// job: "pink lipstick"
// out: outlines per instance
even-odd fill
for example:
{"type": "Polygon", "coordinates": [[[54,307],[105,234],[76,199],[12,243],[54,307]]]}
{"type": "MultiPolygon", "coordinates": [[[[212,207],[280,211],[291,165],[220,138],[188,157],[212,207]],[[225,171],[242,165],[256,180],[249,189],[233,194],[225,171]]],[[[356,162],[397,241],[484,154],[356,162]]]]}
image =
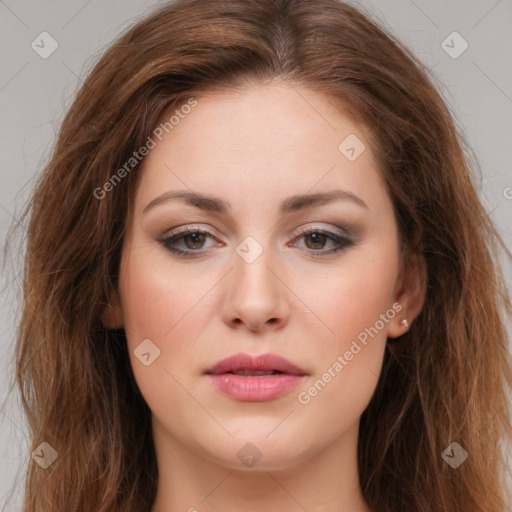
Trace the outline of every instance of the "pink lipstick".
{"type": "Polygon", "coordinates": [[[271,400],[286,393],[301,382],[307,376],[306,372],[283,357],[269,353],[258,356],[243,353],[239,353],[221,360],[211,367],[207,369],[205,373],[213,385],[222,393],[236,400],[257,402],[271,400]]]}

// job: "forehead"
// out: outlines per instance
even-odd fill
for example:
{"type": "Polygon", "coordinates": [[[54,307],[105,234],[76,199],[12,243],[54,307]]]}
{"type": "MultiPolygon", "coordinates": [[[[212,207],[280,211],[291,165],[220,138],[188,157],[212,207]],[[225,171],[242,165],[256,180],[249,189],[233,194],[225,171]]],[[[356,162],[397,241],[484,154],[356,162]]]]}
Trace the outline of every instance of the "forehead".
{"type": "Polygon", "coordinates": [[[213,91],[195,95],[195,107],[164,113],[159,122],[159,139],[144,160],[140,170],[142,174],[136,200],[146,204],[155,196],[169,189],[187,189],[198,192],[213,191],[220,195],[250,198],[258,195],[271,202],[274,197],[342,187],[355,193],[383,186],[369,143],[369,132],[364,125],[347,116],[329,98],[310,89],[281,83],[249,86],[237,91],[213,91]],[[168,122],[172,115],[173,119],[172,128],[168,122]]]}

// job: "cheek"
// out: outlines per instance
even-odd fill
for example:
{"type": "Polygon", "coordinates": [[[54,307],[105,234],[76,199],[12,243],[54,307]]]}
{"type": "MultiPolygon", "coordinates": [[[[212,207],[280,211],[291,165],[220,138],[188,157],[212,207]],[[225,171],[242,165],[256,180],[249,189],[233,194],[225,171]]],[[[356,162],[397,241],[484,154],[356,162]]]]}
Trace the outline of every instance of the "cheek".
{"type": "Polygon", "coordinates": [[[328,342],[325,346],[337,350],[342,350],[350,345],[350,341],[359,337],[364,339],[364,333],[378,322],[377,327],[382,337],[386,337],[388,323],[378,320],[392,307],[398,260],[392,251],[385,253],[381,252],[378,258],[367,257],[362,253],[352,255],[343,262],[338,270],[315,276],[313,282],[310,273],[304,272],[301,278],[300,296],[313,314],[304,315],[305,319],[317,325],[316,330],[321,329],[321,338],[328,342]]]}
{"type": "Polygon", "coordinates": [[[398,313],[392,308],[398,260],[391,247],[387,252],[381,250],[379,258],[363,257],[347,258],[342,270],[317,280],[315,286],[309,288],[309,297],[306,293],[307,288],[303,287],[304,302],[311,305],[315,315],[306,315],[322,328],[315,348],[318,372],[300,391],[305,393],[299,401],[303,406],[324,411],[319,415],[326,419],[325,414],[338,422],[341,410],[347,422],[360,416],[370,400],[378,381],[387,339],[388,324],[398,313]]]}
{"type": "Polygon", "coordinates": [[[120,289],[122,300],[125,327],[130,343],[137,343],[140,338],[150,338],[163,350],[168,350],[171,346],[180,352],[175,344],[180,344],[180,340],[186,341],[199,335],[201,325],[198,321],[201,317],[200,313],[204,305],[201,300],[211,286],[207,276],[198,277],[182,272],[178,272],[171,268],[161,257],[157,258],[143,250],[134,250],[123,265],[120,277],[120,289]]]}
{"type": "Polygon", "coordinates": [[[166,401],[169,406],[173,406],[174,394],[169,392],[178,387],[170,374],[182,381],[181,375],[177,375],[176,369],[182,370],[190,367],[197,355],[193,354],[194,341],[203,331],[207,317],[204,313],[204,307],[214,307],[208,304],[208,290],[212,286],[204,279],[200,279],[177,272],[170,272],[169,265],[161,264],[141,249],[132,251],[122,266],[119,285],[123,311],[123,319],[132,368],[139,387],[150,407],[155,406],[154,400],[159,401],[163,393],[167,395],[166,401]],[[150,363],[147,367],[137,355],[150,351],[150,363]],[[139,347],[149,347],[142,352],[139,347]]]}
{"type": "Polygon", "coordinates": [[[123,311],[123,318],[131,364],[137,385],[151,411],[158,411],[160,416],[164,416],[168,410],[180,410],[184,414],[198,414],[192,407],[192,412],[182,406],[184,402],[190,406],[190,399],[179,384],[185,381],[180,372],[191,368],[191,364],[196,358],[192,352],[193,341],[202,332],[199,298],[207,292],[207,287],[201,280],[188,278],[175,272],[170,273],[167,265],[157,263],[142,249],[132,251],[122,266],[119,285],[123,311]],[[198,290],[204,285],[206,290],[198,290]],[[149,352],[149,357],[141,356],[149,352]]]}

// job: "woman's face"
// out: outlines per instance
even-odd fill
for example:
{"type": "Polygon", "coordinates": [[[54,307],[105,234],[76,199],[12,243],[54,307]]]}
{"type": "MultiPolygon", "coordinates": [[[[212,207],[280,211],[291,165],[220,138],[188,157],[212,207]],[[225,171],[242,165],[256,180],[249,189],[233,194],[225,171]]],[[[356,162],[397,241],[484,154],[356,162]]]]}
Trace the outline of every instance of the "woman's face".
{"type": "Polygon", "coordinates": [[[378,382],[387,337],[401,336],[406,330],[399,321],[407,317],[407,300],[400,285],[398,236],[392,203],[376,166],[365,129],[340,113],[326,98],[306,88],[275,83],[248,87],[243,92],[199,95],[193,108],[180,111],[179,122],[173,124],[144,159],[121,263],[118,317],[124,326],[135,378],[151,410],[156,446],[183,451],[235,469],[257,465],[261,469],[290,468],[334,446],[355,453],[359,420],[378,382]],[[249,359],[236,359],[213,375],[208,373],[216,363],[240,352],[253,357],[274,353],[296,366],[294,372],[269,359],[251,367],[249,359]],[[169,199],[170,194],[187,194],[186,198],[169,199]],[[233,375],[237,371],[252,370],[250,375],[233,375]],[[200,233],[187,235],[186,228],[200,233]],[[255,368],[268,374],[255,375],[255,368]],[[279,368],[284,373],[268,375],[279,368]]]}

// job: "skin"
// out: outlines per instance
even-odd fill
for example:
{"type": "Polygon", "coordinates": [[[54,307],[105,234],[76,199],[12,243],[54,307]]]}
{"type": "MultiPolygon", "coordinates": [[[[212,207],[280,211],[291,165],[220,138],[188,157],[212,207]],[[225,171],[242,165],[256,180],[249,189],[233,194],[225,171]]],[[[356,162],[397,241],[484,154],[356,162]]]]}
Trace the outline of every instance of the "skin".
{"type": "Polygon", "coordinates": [[[195,96],[199,104],[150,151],[142,166],[121,261],[119,291],[103,320],[108,326],[125,327],[135,379],[151,410],[159,474],[157,497],[152,511],[197,511],[368,512],[357,476],[357,440],[359,420],[377,386],[387,339],[401,336],[408,329],[399,322],[405,318],[411,323],[420,311],[424,300],[425,262],[417,257],[401,272],[397,228],[393,206],[370,148],[368,131],[333,106],[329,99],[306,87],[276,82],[249,86],[235,92],[218,91],[195,96]],[[308,372],[304,382],[286,394],[266,402],[242,402],[223,395],[212,386],[204,375],[205,368],[236,352],[279,354],[308,372]],[[359,334],[377,322],[396,303],[403,307],[306,405],[299,402],[298,393],[311,387],[348,350],[359,334]],[[231,204],[230,214],[206,212],[180,201],[163,202],[143,213],[145,206],[166,191],[186,190],[216,196],[231,204]],[[339,200],[283,215],[278,212],[279,203],[291,195],[332,191],[339,188],[348,191],[366,202],[367,208],[349,200],[339,200]],[[209,230],[215,237],[184,238],[173,246],[196,253],[189,259],[173,254],[159,241],[174,228],[193,225],[209,230]],[[333,233],[347,232],[354,244],[320,259],[311,253],[326,253],[339,246],[336,241],[296,233],[300,226],[323,228],[333,233]],[[367,147],[355,161],[349,161],[337,148],[349,134],[355,134],[367,147]],[[143,339],[151,339],[161,354],[147,367],[133,353],[143,339]],[[256,260],[248,264],[235,250],[250,235],[264,250],[256,260]],[[236,454],[250,441],[263,456],[252,468],[245,466],[236,454]]]}

